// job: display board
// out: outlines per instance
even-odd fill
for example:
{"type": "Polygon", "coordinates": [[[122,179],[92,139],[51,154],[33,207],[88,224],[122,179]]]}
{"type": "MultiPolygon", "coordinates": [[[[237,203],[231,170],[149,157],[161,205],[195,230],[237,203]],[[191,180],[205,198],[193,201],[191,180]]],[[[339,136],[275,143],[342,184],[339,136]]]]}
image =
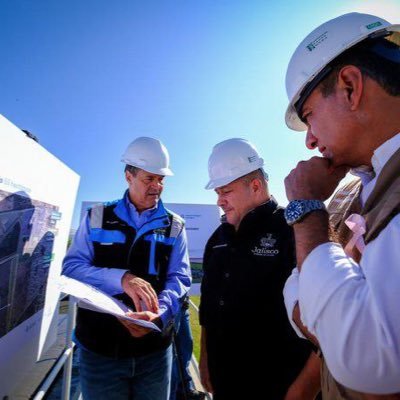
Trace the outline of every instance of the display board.
{"type": "MultiPolygon", "coordinates": [[[[179,215],[185,220],[186,231],[188,240],[189,254],[191,261],[196,261],[201,262],[203,257],[204,249],[208,239],[220,223],[220,210],[217,205],[180,203],[164,203],[165,207],[179,215]]],[[[100,203],[93,201],[82,201],[80,220],[83,218],[87,210],[95,204],[100,203]]]]}
{"type": "Polygon", "coordinates": [[[188,239],[189,254],[191,261],[202,261],[205,246],[210,236],[220,224],[220,214],[219,207],[215,205],[197,204],[173,203],[167,203],[166,207],[182,217],[185,221],[186,230],[188,239]]]}
{"type": "Polygon", "coordinates": [[[4,117],[0,115],[0,147],[1,151],[0,164],[0,398],[11,392],[34,366],[42,353],[54,342],[57,331],[59,293],[56,282],[60,274],[62,261],[65,254],[74,204],[79,182],[79,176],[64,164],[4,117]]]}

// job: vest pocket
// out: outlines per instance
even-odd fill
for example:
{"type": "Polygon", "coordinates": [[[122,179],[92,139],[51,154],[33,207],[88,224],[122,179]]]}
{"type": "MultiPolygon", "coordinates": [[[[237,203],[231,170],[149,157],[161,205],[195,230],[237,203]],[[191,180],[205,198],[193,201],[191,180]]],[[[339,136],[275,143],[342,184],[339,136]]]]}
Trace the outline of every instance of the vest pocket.
{"type": "Polygon", "coordinates": [[[148,271],[147,273],[150,275],[158,275],[159,271],[157,269],[155,264],[156,256],[156,247],[157,243],[171,246],[175,242],[175,238],[166,237],[166,236],[154,233],[152,234],[146,235],[144,238],[145,240],[150,242],[150,251],[148,271]]]}

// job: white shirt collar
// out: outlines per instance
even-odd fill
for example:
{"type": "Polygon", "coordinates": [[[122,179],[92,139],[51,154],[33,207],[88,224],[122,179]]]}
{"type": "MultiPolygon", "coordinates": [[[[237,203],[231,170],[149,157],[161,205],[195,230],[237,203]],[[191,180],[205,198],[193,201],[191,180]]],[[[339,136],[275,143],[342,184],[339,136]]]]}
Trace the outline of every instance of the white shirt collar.
{"type": "Polygon", "coordinates": [[[351,174],[356,176],[360,178],[363,186],[365,185],[369,182],[375,177],[375,173],[373,169],[369,166],[365,165],[361,165],[361,166],[354,168],[353,167],[350,171],[351,174]]]}
{"type": "Polygon", "coordinates": [[[371,168],[368,176],[365,171],[365,167],[359,167],[355,169],[356,174],[361,178],[362,184],[361,201],[364,206],[367,199],[371,193],[375,185],[377,178],[381,171],[384,166],[391,157],[397,150],[400,146],[400,132],[393,137],[385,142],[375,150],[371,159],[373,170],[371,168]]]}
{"type": "Polygon", "coordinates": [[[400,146],[400,132],[385,142],[375,150],[373,155],[371,161],[375,174],[378,176],[384,166],[395,152],[400,146]]]}
{"type": "Polygon", "coordinates": [[[390,158],[400,146],[400,132],[385,142],[375,150],[371,159],[372,168],[366,165],[362,165],[358,167],[350,169],[350,173],[360,178],[363,186],[369,183],[373,178],[379,174],[384,166],[390,158]]]}

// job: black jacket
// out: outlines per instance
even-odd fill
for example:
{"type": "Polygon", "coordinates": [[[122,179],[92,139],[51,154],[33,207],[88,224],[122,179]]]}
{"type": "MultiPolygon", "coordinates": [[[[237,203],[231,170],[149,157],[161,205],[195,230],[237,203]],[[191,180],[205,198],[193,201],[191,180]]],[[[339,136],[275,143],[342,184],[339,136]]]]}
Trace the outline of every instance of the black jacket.
{"type": "Polygon", "coordinates": [[[201,290],[200,323],[206,328],[208,356],[211,378],[219,398],[235,398],[241,390],[248,395],[249,386],[256,392],[268,388],[270,396],[259,397],[274,400],[281,398],[300,371],[309,355],[311,348],[306,340],[298,338],[288,320],[282,292],[286,280],[295,266],[295,252],[293,231],[285,222],[283,211],[273,199],[249,212],[243,219],[237,232],[229,223],[222,223],[210,238],[206,247],[203,264],[204,272],[201,290]],[[274,372],[266,375],[267,363],[274,372]],[[265,370],[258,368],[259,363],[265,365],[265,370]],[[235,390],[230,394],[228,386],[235,390]]]}

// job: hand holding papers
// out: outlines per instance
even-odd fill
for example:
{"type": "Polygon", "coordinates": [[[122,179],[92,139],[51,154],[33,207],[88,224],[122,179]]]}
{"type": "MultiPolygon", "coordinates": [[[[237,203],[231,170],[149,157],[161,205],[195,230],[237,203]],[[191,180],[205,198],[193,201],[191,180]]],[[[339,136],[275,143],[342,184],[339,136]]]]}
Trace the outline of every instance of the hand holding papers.
{"type": "Polygon", "coordinates": [[[132,312],[125,304],[92,286],[71,278],[62,275],[59,280],[58,285],[61,292],[73,296],[79,300],[79,305],[84,308],[99,312],[108,313],[122,319],[126,320],[143,327],[152,329],[159,332],[161,331],[158,326],[151,322],[145,320],[133,318],[126,315],[127,313],[132,312]]]}
{"type": "Polygon", "coordinates": [[[150,283],[145,280],[130,273],[126,272],[123,276],[121,281],[124,292],[133,300],[135,307],[137,311],[150,311],[154,313],[158,313],[159,309],[157,295],[150,283]]]}

